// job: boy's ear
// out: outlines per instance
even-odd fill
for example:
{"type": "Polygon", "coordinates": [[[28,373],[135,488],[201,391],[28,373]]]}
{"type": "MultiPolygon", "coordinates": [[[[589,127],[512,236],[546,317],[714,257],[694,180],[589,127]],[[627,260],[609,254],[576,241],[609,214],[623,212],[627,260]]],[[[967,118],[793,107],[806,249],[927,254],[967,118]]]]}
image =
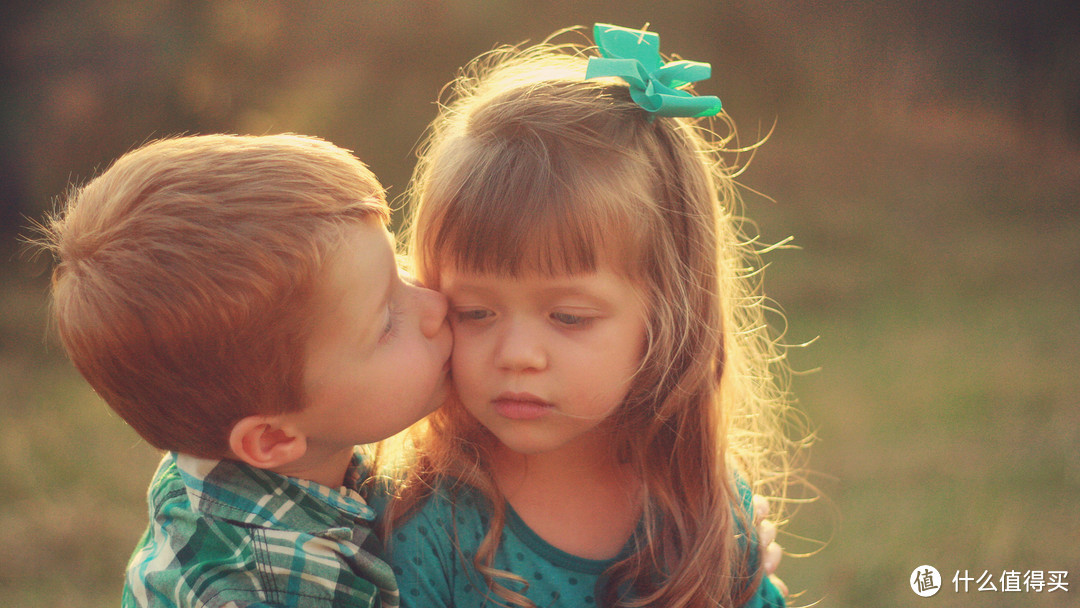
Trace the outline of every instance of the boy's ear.
{"type": "Polygon", "coordinates": [[[234,424],[229,437],[229,445],[233,455],[238,459],[254,467],[265,469],[274,469],[293,462],[300,458],[306,453],[307,445],[306,436],[293,425],[285,422],[281,416],[252,415],[244,418],[234,424]]]}

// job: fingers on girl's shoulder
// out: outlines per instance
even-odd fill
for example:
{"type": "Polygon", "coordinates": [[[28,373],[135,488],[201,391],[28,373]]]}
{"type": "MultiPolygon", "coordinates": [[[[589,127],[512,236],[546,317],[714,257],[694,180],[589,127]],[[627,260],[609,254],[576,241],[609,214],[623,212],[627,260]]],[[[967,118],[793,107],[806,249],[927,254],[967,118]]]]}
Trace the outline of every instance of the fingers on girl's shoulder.
{"type": "Polygon", "coordinates": [[[752,498],[753,511],[754,519],[757,520],[767,517],[770,511],[768,499],[763,496],[754,494],[752,498]]]}

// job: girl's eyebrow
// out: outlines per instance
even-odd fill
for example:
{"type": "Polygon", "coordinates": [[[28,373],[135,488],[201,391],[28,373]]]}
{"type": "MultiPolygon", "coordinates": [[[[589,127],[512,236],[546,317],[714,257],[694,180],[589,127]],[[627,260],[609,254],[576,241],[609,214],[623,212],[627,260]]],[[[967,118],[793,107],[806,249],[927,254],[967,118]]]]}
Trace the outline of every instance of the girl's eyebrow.
{"type": "Polygon", "coordinates": [[[453,293],[460,295],[471,295],[490,296],[495,294],[495,289],[466,281],[454,280],[449,285],[444,282],[440,289],[445,294],[453,293]]]}
{"type": "Polygon", "coordinates": [[[574,286],[555,286],[541,289],[539,295],[545,299],[576,298],[587,300],[591,303],[600,304],[606,303],[613,299],[601,290],[593,289],[587,289],[574,286]]]}
{"type": "MultiPolygon", "coordinates": [[[[534,295],[545,300],[551,300],[561,298],[582,298],[598,305],[609,303],[615,299],[603,286],[580,285],[573,278],[566,281],[559,281],[554,284],[531,287],[534,295]]],[[[513,282],[517,279],[495,279],[483,278],[475,281],[467,279],[463,280],[455,279],[449,286],[443,285],[443,291],[458,297],[464,296],[485,297],[495,298],[499,296],[499,281],[513,282]]]]}

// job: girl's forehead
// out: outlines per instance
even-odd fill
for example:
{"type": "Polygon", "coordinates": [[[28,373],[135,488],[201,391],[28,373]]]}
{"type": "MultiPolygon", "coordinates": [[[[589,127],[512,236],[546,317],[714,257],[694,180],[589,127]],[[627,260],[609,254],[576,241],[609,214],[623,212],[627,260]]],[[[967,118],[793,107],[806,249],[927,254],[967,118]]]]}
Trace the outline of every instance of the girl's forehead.
{"type": "Polygon", "coordinates": [[[482,299],[489,298],[505,302],[528,302],[549,304],[557,302],[566,302],[568,298],[579,303],[590,303],[603,306],[641,302],[642,291],[636,281],[611,267],[602,266],[593,271],[550,275],[535,273],[512,275],[478,272],[445,267],[440,276],[440,289],[453,300],[476,298],[482,299]]]}

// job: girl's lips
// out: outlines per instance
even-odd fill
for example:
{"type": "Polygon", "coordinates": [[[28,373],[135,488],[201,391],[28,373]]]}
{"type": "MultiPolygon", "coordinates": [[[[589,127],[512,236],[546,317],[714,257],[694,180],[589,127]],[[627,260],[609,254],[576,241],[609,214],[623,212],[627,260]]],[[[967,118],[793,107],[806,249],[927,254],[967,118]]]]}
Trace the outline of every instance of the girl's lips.
{"type": "Polygon", "coordinates": [[[545,415],[552,406],[546,402],[532,395],[526,394],[513,394],[507,393],[499,396],[492,402],[497,413],[506,418],[516,420],[532,420],[545,415]]]}

